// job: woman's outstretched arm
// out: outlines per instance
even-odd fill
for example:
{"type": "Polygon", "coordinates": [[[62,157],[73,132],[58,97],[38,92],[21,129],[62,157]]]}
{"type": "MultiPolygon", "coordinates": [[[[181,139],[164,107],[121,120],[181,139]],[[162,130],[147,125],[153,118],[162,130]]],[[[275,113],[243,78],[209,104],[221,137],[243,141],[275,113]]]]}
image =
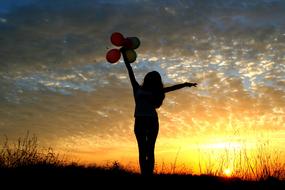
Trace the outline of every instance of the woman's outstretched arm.
{"type": "Polygon", "coordinates": [[[125,52],[125,48],[124,47],[120,49],[121,53],[122,53],[125,64],[128,71],[129,76],[133,89],[134,93],[137,89],[138,91],[139,86],[138,82],[137,82],[132,68],[129,62],[127,61],[125,52]]]}
{"type": "Polygon", "coordinates": [[[165,87],[163,88],[164,92],[165,93],[180,89],[186,87],[192,87],[192,86],[196,87],[197,85],[197,83],[192,83],[187,82],[183,83],[175,85],[169,87],[165,87]]]}

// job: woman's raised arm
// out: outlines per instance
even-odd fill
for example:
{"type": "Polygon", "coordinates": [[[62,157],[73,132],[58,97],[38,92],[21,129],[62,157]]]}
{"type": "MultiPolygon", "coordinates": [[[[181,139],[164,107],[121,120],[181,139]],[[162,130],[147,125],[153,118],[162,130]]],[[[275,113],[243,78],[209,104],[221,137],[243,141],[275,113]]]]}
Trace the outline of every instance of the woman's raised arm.
{"type": "Polygon", "coordinates": [[[132,68],[129,62],[127,61],[125,51],[126,50],[124,47],[120,49],[121,53],[122,53],[125,64],[128,71],[129,76],[133,89],[134,92],[138,90],[139,86],[138,82],[137,82],[132,68]]]}

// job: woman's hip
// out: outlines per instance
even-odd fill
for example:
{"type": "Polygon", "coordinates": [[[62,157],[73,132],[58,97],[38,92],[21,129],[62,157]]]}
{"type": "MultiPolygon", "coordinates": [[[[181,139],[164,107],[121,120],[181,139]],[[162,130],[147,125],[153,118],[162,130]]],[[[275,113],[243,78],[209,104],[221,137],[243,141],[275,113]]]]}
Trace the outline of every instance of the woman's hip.
{"type": "Polygon", "coordinates": [[[158,132],[159,128],[159,122],[158,117],[150,117],[146,116],[142,116],[140,117],[136,117],[135,120],[135,133],[140,132],[158,132]]]}

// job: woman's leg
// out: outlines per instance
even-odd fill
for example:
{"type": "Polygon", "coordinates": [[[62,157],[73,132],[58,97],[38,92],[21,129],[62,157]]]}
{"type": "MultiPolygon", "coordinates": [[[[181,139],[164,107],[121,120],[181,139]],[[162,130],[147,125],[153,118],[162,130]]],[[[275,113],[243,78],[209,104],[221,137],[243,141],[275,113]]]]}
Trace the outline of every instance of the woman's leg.
{"type": "Polygon", "coordinates": [[[144,125],[145,120],[144,120],[140,118],[136,118],[135,123],[135,133],[138,145],[139,153],[139,160],[141,173],[142,175],[146,175],[147,171],[147,157],[146,152],[147,146],[145,125],[144,125]]]}
{"type": "Polygon", "coordinates": [[[147,137],[146,148],[147,166],[147,172],[149,175],[153,175],[153,173],[155,162],[155,153],[154,155],[155,147],[155,143],[157,138],[159,127],[158,119],[156,118],[154,118],[150,125],[148,127],[147,137]]]}

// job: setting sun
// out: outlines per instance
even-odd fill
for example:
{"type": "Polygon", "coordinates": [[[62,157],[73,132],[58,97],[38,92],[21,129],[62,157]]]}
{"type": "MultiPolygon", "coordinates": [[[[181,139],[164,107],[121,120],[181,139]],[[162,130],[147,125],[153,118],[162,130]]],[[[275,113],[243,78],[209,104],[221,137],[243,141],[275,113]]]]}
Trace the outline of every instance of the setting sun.
{"type": "Polygon", "coordinates": [[[225,170],[224,168],[224,174],[228,177],[230,177],[232,173],[232,170],[230,168],[226,168],[225,170]]]}

